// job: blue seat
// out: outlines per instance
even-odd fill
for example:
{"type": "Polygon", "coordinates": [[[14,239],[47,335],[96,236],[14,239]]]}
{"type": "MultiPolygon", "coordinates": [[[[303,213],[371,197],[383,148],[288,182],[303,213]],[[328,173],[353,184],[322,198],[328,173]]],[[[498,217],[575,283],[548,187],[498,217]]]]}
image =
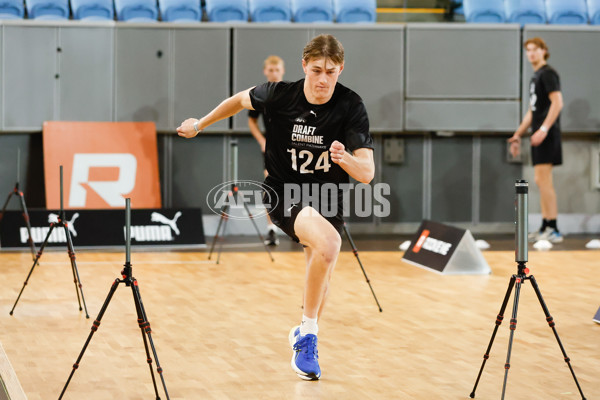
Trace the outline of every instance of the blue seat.
{"type": "Polygon", "coordinates": [[[29,19],[50,20],[63,20],[69,18],[69,7],[68,0],[26,0],[26,5],[29,19]]]}
{"type": "Polygon", "coordinates": [[[587,9],[585,0],[546,0],[547,19],[550,24],[564,24],[568,25],[587,24],[588,20],[587,9]]]}
{"type": "Polygon", "coordinates": [[[71,0],[71,6],[74,19],[81,20],[114,20],[114,8],[112,0],[71,0]]]}
{"type": "Polygon", "coordinates": [[[507,20],[507,22],[518,23],[522,26],[526,24],[546,24],[546,13],[544,0],[505,0],[505,9],[507,20]]]}
{"type": "Polygon", "coordinates": [[[376,20],[376,0],[334,0],[333,3],[335,18],[338,23],[374,23],[376,20]]]}
{"type": "Polygon", "coordinates": [[[206,10],[209,21],[214,22],[248,22],[248,0],[206,0],[206,10]]]}
{"type": "Polygon", "coordinates": [[[201,20],[202,14],[199,0],[159,0],[159,7],[161,14],[162,20],[166,22],[175,22],[179,23],[198,22],[201,20]]]}
{"type": "Polygon", "coordinates": [[[480,23],[500,23],[505,22],[504,4],[503,0],[464,0],[463,5],[464,6],[465,18],[467,22],[480,23]]]}
{"type": "Polygon", "coordinates": [[[457,14],[464,15],[464,11],[463,0],[452,0],[451,2],[451,6],[454,7],[454,13],[457,14]]]}
{"type": "Polygon", "coordinates": [[[600,25],[600,0],[588,0],[587,3],[590,23],[594,25],[600,25]]]}
{"type": "Polygon", "coordinates": [[[117,20],[131,22],[157,22],[158,16],[158,8],[155,0],[114,0],[117,20]]]}
{"type": "Polygon", "coordinates": [[[0,0],[0,20],[5,19],[22,19],[24,16],[24,6],[22,0],[0,0]]]}
{"type": "Polygon", "coordinates": [[[253,22],[291,22],[291,9],[289,0],[249,0],[249,9],[250,17],[253,22]]]}
{"type": "Polygon", "coordinates": [[[292,14],[294,21],[302,23],[325,22],[333,22],[333,6],[331,0],[291,0],[292,14]]]}

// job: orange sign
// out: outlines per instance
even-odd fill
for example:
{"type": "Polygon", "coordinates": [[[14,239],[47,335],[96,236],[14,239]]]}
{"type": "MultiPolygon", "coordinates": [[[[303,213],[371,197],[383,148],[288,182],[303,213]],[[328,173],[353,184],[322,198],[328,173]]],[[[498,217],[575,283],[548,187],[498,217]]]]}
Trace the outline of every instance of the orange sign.
{"type": "Polygon", "coordinates": [[[161,208],[156,130],[154,122],[76,122],[50,121],[43,124],[43,145],[47,208],[56,209],[60,208],[60,179],[59,168],[63,165],[63,192],[65,209],[92,209],[125,208],[125,197],[131,197],[131,208],[161,208]]]}

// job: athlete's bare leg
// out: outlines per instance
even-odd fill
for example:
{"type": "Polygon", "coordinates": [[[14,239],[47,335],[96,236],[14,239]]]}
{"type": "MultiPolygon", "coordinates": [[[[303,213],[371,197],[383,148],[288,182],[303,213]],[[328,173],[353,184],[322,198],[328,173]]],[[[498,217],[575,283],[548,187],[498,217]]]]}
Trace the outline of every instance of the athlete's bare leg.
{"type": "Polygon", "coordinates": [[[552,170],[552,164],[538,164],[534,166],[534,171],[535,181],[540,191],[540,199],[542,218],[549,220],[553,220],[557,219],[558,210],[557,209],[557,202],[555,190],[553,185],[552,170]]]}
{"type": "Polygon", "coordinates": [[[341,237],[334,227],[312,207],[305,207],[297,216],[294,226],[296,236],[300,239],[300,243],[306,246],[305,250],[307,261],[306,276],[304,292],[304,315],[309,318],[318,318],[322,312],[328,290],[329,282],[338,257],[341,245],[341,237]]]}

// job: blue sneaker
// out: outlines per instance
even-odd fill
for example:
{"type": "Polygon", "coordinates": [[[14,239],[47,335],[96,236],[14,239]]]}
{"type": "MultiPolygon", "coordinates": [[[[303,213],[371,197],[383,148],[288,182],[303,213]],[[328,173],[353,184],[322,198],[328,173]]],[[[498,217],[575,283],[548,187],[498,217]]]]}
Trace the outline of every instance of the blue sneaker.
{"type": "Polygon", "coordinates": [[[301,336],[299,326],[292,328],[289,335],[290,344],[294,352],[291,362],[292,368],[302,380],[318,380],[321,375],[321,371],[318,362],[317,336],[312,334],[301,336]]]}

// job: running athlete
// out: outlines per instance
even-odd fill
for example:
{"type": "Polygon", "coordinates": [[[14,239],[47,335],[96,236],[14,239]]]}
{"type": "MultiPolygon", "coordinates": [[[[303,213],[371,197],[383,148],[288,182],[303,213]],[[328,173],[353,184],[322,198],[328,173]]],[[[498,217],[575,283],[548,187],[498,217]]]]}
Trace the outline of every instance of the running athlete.
{"type": "Polygon", "coordinates": [[[560,85],[559,76],[555,70],[547,64],[549,53],[547,46],[543,39],[536,37],[526,41],[524,45],[528,59],[533,68],[534,72],[530,82],[530,107],[514,135],[508,140],[511,145],[510,149],[513,156],[517,156],[520,151],[521,136],[530,128],[532,133],[530,140],[531,146],[532,161],[534,168],[535,181],[540,191],[541,210],[543,221],[539,231],[530,233],[529,241],[548,240],[554,243],[563,242],[563,237],[557,226],[557,218],[558,212],[556,194],[552,177],[553,166],[562,164],[562,154],[560,120],[560,113],[563,107],[563,100],[560,85]]]}
{"type": "Polygon", "coordinates": [[[340,42],[332,35],[319,35],[311,40],[304,48],[302,62],[305,78],[295,82],[268,82],[236,94],[224,101],[207,115],[199,119],[189,118],[177,128],[178,135],[189,138],[195,136],[212,123],[231,116],[245,108],[264,112],[267,129],[265,160],[268,176],[265,180],[268,195],[264,196],[273,222],[289,236],[303,245],[306,257],[306,270],[302,322],[290,330],[289,340],[293,350],[292,369],[304,380],[318,380],[321,376],[317,347],[318,320],[321,315],[327,297],[330,279],[340,250],[342,225],[342,201],[337,201],[337,213],[323,212],[327,205],[304,200],[315,196],[305,196],[305,187],[317,188],[312,194],[324,192],[332,195],[320,199],[321,203],[335,202],[343,197],[340,185],[349,182],[349,175],[361,183],[369,183],[374,177],[373,141],[370,135],[367,113],[361,98],[354,92],[337,82],[344,68],[344,51],[340,42]],[[289,205],[285,202],[292,188],[303,187],[302,199],[289,205]],[[319,189],[335,187],[337,193],[319,189]],[[275,192],[281,201],[273,202],[275,192]]]}
{"type": "MultiPolygon", "coordinates": [[[[271,55],[263,62],[263,73],[267,79],[268,82],[278,82],[282,80],[285,72],[284,62],[279,56],[271,55]]],[[[261,132],[258,122],[258,119],[261,113],[256,110],[248,110],[248,126],[251,133],[259,145],[264,158],[266,143],[265,137],[267,133],[265,129],[265,135],[261,132]]],[[[279,243],[276,233],[276,227],[272,222],[268,214],[267,213],[268,227],[268,233],[264,244],[271,246],[277,246],[279,243]]],[[[265,178],[268,174],[267,171],[265,166],[264,173],[265,178]]]]}

